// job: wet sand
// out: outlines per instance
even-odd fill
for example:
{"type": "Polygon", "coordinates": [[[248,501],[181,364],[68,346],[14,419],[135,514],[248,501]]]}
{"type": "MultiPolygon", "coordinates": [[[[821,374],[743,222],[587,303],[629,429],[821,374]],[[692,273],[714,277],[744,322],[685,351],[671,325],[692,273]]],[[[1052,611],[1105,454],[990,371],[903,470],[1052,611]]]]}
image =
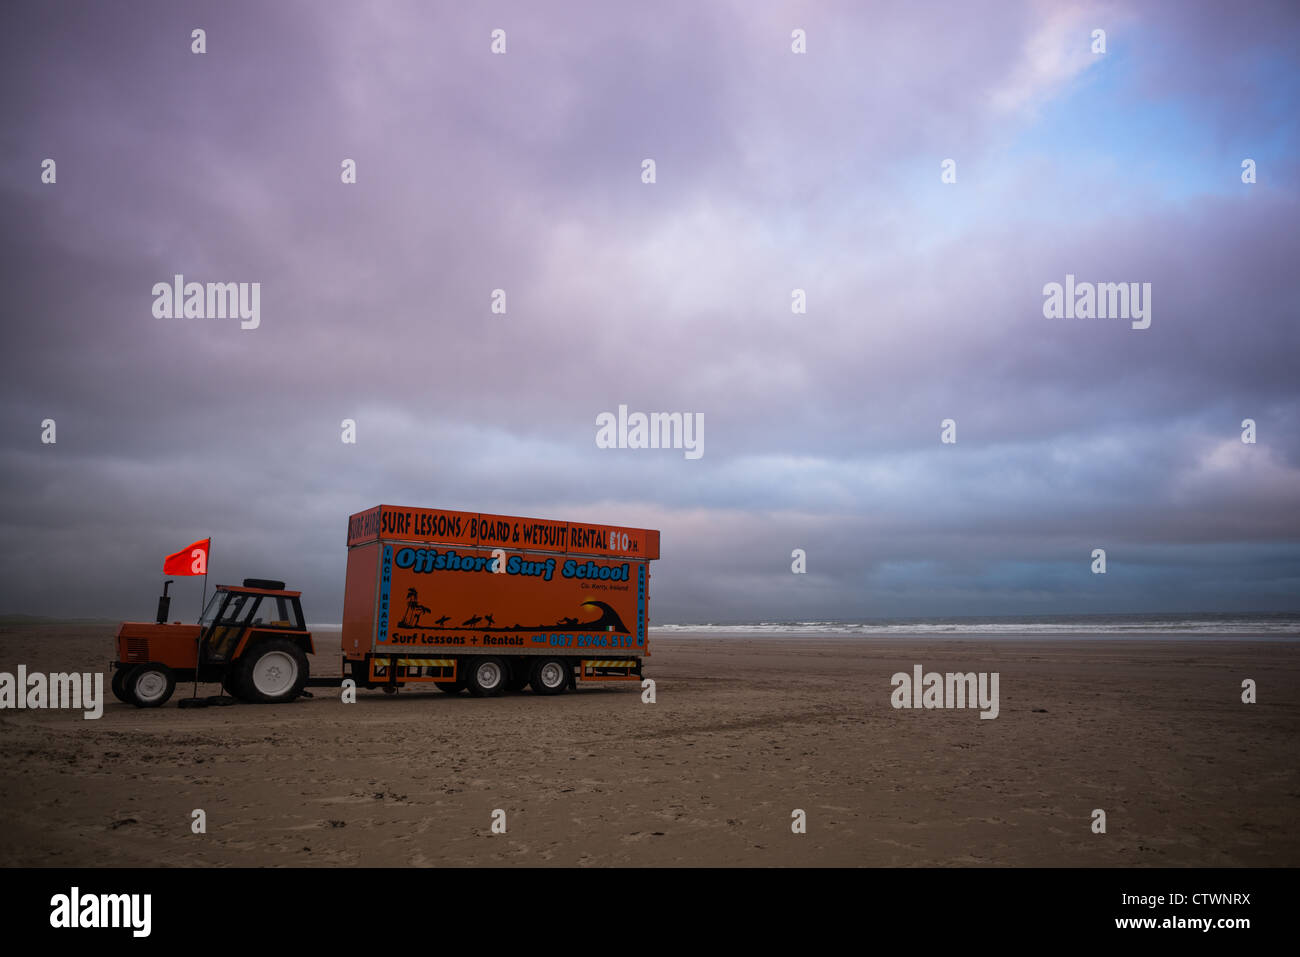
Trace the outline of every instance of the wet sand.
{"type": "MultiPolygon", "coordinates": [[[[707,639],[655,637],[645,673],[656,680],[657,703],[645,704],[637,684],[594,685],[551,699],[525,692],[488,700],[428,691],[362,692],[351,706],[326,687],[291,705],[194,709],[136,710],[109,697],[99,721],[66,711],[0,710],[0,863],[6,866],[457,865],[1175,865],[1299,865],[1300,641],[1192,640],[707,639]],[[999,672],[999,717],[982,721],[977,710],[895,710],[890,676],[918,665],[931,672],[999,672]],[[1242,679],[1257,681],[1259,704],[1241,703],[1242,679]],[[807,812],[807,834],[791,833],[792,810],[807,812]],[[195,808],[206,812],[207,834],[190,832],[195,808]],[[1107,814],[1107,834],[1090,829],[1095,807],[1107,814]],[[506,834],[490,830],[495,809],[506,811],[506,834]]],[[[105,671],[112,656],[112,625],[0,626],[0,671],[105,671]]],[[[338,673],[337,637],[321,634],[313,674],[338,673]]]]}

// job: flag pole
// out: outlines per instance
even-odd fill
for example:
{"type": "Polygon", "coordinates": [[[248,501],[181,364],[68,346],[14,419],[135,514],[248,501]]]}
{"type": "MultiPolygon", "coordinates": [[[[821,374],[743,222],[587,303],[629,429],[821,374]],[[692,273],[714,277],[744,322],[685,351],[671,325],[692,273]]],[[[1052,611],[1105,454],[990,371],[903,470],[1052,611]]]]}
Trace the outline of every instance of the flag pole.
{"type": "Polygon", "coordinates": [[[204,565],[204,579],[203,588],[200,611],[200,622],[204,608],[206,607],[206,590],[211,551],[211,537],[209,536],[204,565]]]}
{"type": "Polygon", "coordinates": [[[198,621],[200,629],[196,642],[194,678],[192,698],[197,700],[197,692],[199,681],[199,673],[202,663],[202,654],[203,634],[202,615],[206,605],[206,590],[211,552],[211,536],[209,536],[204,561],[204,579],[200,613],[198,621]]]}

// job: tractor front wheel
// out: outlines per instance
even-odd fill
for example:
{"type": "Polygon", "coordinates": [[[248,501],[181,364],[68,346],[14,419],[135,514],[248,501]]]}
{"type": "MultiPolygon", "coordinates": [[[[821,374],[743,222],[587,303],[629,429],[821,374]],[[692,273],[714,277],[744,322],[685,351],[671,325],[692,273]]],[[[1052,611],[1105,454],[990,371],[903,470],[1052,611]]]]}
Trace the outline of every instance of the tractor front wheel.
{"type": "Polygon", "coordinates": [[[111,681],[111,689],[113,694],[119,701],[129,704],[135,704],[134,700],[128,694],[125,687],[125,680],[130,669],[125,667],[120,667],[115,669],[111,681]]]}
{"type": "Polygon", "coordinates": [[[123,692],[130,696],[131,703],[142,708],[153,708],[161,706],[171,697],[175,686],[175,677],[171,669],[164,665],[155,663],[151,663],[133,667],[123,679],[123,692]]]}

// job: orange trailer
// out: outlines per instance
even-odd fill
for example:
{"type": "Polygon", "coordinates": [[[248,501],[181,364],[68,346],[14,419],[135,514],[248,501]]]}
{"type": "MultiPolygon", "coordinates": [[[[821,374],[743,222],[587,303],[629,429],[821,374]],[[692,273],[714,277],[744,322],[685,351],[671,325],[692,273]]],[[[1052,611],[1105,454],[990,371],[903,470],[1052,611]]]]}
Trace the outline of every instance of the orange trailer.
{"type": "Polygon", "coordinates": [[[659,558],[658,530],[382,505],[350,516],[342,638],[344,672],[362,686],[394,692],[403,684],[428,682],[451,694],[466,688],[477,697],[530,686],[538,694],[557,694],[583,681],[640,680],[643,659],[648,656],[649,561],[659,558]]]}

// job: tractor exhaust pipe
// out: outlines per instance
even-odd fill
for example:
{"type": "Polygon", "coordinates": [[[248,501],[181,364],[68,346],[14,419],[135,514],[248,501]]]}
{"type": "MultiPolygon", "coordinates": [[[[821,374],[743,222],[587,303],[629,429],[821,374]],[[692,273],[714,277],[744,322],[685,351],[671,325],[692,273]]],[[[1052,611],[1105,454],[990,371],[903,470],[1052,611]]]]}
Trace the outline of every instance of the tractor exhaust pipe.
{"type": "Polygon", "coordinates": [[[156,620],[158,624],[162,625],[167,623],[170,607],[171,599],[168,593],[168,587],[175,580],[165,580],[163,595],[159,597],[158,603],[156,620]]]}

